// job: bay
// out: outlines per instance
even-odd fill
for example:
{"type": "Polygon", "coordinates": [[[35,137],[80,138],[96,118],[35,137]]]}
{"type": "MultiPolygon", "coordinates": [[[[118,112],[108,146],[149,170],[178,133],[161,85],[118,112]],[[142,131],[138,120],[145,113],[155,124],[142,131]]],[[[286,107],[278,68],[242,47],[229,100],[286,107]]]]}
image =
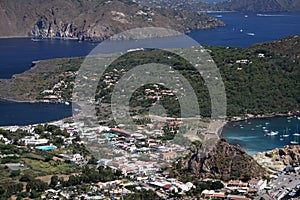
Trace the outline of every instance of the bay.
{"type": "Polygon", "coordinates": [[[85,56],[99,43],[85,42],[80,42],[72,40],[48,39],[43,39],[31,40],[31,38],[0,38],[0,78],[11,78],[12,75],[21,73],[31,68],[32,61],[39,60],[55,58],[85,56]]]}
{"type": "Polygon", "coordinates": [[[4,101],[0,101],[0,126],[23,125],[34,124],[48,122],[57,120],[68,117],[72,115],[71,105],[60,104],[52,103],[27,103],[4,101]]]}
{"type": "Polygon", "coordinates": [[[295,136],[294,133],[300,133],[300,116],[289,116],[287,117],[279,117],[265,118],[249,119],[242,121],[235,122],[229,123],[225,126],[222,132],[222,137],[226,138],[229,143],[235,145],[241,146],[248,154],[253,155],[259,152],[261,152],[283,147],[286,145],[291,145],[290,141],[297,141],[300,145],[300,136],[295,136]],[[270,135],[270,132],[277,133],[276,135],[270,135]]]}

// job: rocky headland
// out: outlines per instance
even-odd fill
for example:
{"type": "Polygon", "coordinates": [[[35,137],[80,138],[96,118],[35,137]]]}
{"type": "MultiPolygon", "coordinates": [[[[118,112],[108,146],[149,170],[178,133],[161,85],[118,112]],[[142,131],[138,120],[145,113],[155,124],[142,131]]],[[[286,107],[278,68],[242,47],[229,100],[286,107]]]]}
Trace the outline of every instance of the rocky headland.
{"type": "Polygon", "coordinates": [[[245,179],[257,177],[261,177],[265,174],[265,170],[249,155],[240,147],[231,145],[227,143],[225,139],[219,139],[211,149],[211,150],[204,154],[201,150],[201,145],[197,147],[193,153],[184,161],[183,167],[186,172],[193,174],[198,177],[207,178],[215,178],[224,180],[237,179],[245,179]]]}

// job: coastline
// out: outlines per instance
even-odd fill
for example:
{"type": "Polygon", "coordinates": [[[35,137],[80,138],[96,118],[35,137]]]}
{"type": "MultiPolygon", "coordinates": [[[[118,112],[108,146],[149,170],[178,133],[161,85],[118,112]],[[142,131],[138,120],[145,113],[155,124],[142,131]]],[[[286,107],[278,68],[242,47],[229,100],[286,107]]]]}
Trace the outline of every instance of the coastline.
{"type": "MultiPolygon", "coordinates": [[[[8,98],[0,97],[0,102],[3,101],[1,102],[6,102],[21,103],[45,103],[47,102],[43,102],[39,100],[18,100],[10,98],[8,98]]],[[[57,102],[52,102],[55,103],[59,103],[57,102]]],[[[49,103],[51,103],[50,101],[49,103]]]]}
{"type": "Polygon", "coordinates": [[[235,123],[233,122],[246,121],[248,119],[265,119],[277,117],[286,117],[296,115],[298,115],[296,116],[300,115],[300,111],[299,110],[295,111],[290,111],[287,113],[280,113],[270,114],[254,115],[249,115],[246,117],[235,116],[230,118],[231,119],[227,120],[229,124],[231,122],[235,123]]]}

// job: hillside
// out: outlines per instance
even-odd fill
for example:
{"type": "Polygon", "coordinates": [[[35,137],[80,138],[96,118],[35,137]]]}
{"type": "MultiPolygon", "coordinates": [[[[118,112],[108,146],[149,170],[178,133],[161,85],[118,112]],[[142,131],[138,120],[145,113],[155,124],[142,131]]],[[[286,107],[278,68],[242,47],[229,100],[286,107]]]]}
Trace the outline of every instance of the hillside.
{"type": "Polygon", "coordinates": [[[300,2],[297,0],[234,0],[218,2],[217,1],[213,2],[208,2],[196,0],[185,1],[183,0],[158,0],[152,1],[144,0],[140,0],[139,3],[145,5],[157,7],[157,6],[177,8],[177,9],[197,11],[230,11],[253,12],[270,12],[293,11],[300,11],[300,2]]]}
{"type": "Polygon", "coordinates": [[[168,28],[182,32],[186,32],[193,29],[205,29],[223,25],[222,22],[212,17],[202,14],[193,13],[185,11],[177,11],[169,9],[149,8],[137,5],[129,0],[116,0],[110,1],[106,0],[96,1],[87,1],[81,0],[77,1],[67,0],[62,1],[60,0],[28,0],[24,1],[12,0],[2,0],[0,3],[0,37],[15,37],[19,36],[44,37],[73,38],[98,40],[102,40],[112,35],[132,28],[153,26],[168,28]]]}
{"type": "Polygon", "coordinates": [[[270,12],[291,11],[299,11],[300,9],[300,1],[296,0],[233,0],[229,1],[218,3],[218,7],[223,9],[226,10],[240,11],[247,12],[270,12]]]}

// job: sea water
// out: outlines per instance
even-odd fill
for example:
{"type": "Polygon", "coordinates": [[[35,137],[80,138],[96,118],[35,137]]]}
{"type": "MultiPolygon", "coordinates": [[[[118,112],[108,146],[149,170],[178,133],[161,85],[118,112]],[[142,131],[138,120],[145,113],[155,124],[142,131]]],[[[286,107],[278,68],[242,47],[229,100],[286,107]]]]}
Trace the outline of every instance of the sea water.
{"type": "Polygon", "coordinates": [[[242,121],[235,122],[229,123],[224,128],[222,132],[222,137],[226,138],[229,143],[240,146],[247,151],[247,153],[252,155],[259,152],[271,150],[275,148],[283,147],[286,145],[292,145],[290,141],[297,141],[300,145],[300,136],[295,136],[294,133],[300,133],[300,116],[289,116],[285,117],[275,117],[269,118],[249,119],[242,121]]]}

